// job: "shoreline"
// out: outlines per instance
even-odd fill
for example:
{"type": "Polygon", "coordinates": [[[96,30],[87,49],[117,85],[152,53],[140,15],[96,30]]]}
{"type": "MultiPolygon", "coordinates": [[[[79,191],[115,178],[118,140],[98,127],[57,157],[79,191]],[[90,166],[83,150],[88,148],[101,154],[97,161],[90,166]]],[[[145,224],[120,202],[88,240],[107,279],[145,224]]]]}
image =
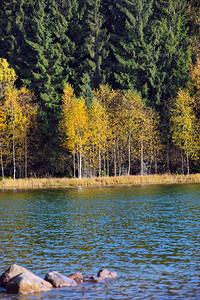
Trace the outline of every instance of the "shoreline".
{"type": "Polygon", "coordinates": [[[186,175],[171,175],[167,174],[157,175],[149,175],[145,176],[137,175],[124,176],[112,177],[102,177],[84,178],[78,179],[80,178],[38,178],[16,179],[7,179],[0,181],[0,190],[13,190],[43,189],[73,188],[86,187],[108,187],[127,186],[150,185],[173,184],[181,184],[196,183],[200,183],[200,173],[196,174],[186,175]]]}

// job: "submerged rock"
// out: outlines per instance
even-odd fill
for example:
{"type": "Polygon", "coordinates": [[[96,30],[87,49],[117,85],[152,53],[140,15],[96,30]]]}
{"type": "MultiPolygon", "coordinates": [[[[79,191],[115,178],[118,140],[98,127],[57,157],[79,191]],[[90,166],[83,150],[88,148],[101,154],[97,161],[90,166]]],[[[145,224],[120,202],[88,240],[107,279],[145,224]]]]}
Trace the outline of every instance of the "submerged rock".
{"type": "Polygon", "coordinates": [[[70,274],[68,277],[74,280],[78,283],[84,282],[83,281],[83,277],[82,273],[78,272],[77,272],[70,274]]]}
{"type": "Polygon", "coordinates": [[[77,284],[77,282],[73,279],[63,275],[55,271],[53,272],[51,272],[47,274],[46,273],[45,280],[49,282],[54,286],[52,287],[61,287],[72,286],[76,286],[77,284]]]}
{"type": "Polygon", "coordinates": [[[6,292],[10,294],[24,294],[38,292],[48,291],[52,289],[52,285],[50,283],[35,275],[32,272],[28,271],[29,272],[25,271],[27,272],[22,272],[22,273],[12,278],[8,283],[6,287],[6,292]]]}
{"type": "Polygon", "coordinates": [[[31,272],[25,268],[21,266],[16,265],[18,264],[14,264],[10,266],[0,277],[0,286],[5,287],[6,287],[6,286],[11,279],[16,276],[23,272],[31,272]]]}
{"type": "Polygon", "coordinates": [[[106,269],[103,269],[98,272],[97,277],[100,277],[102,280],[106,279],[115,278],[117,277],[117,273],[116,272],[112,272],[106,269]]]}
{"type": "Polygon", "coordinates": [[[104,280],[103,282],[102,278],[95,276],[87,276],[89,277],[85,277],[83,278],[83,282],[100,283],[104,283],[104,280]]]}

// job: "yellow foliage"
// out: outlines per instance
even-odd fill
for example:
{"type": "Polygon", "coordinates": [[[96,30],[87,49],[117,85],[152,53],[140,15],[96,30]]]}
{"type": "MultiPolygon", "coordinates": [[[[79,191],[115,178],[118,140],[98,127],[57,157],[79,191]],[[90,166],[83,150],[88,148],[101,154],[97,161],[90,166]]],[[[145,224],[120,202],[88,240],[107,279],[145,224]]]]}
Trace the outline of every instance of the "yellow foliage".
{"type": "Polygon", "coordinates": [[[174,101],[174,109],[172,109],[172,115],[171,119],[172,123],[172,134],[173,140],[177,146],[178,146],[187,153],[194,159],[198,158],[199,146],[199,134],[197,128],[197,120],[194,111],[194,99],[190,95],[189,90],[179,90],[177,97],[174,101]]]}
{"type": "Polygon", "coordinates": [[[0,58],[0,96],[2,97],[5,92],[5,89],[10,87],[13,86],[13,85],[17,78],[17,76],[14,70],[15,69],[10,68],[8,63],[6,59],[2,58],[0,58]]]}
{"type": "Polygon", "coordinates": [[[70,109],[71,100],[75,98],[74,91],[70,84],[66,83],[68,84],[65,84],[63,91],[64,94],[62,98],[63,102],[63,110],[66,111],[70,109]]]}
{"type": "Polygon", "coordinates": [[[82,98],[76,99],[78,98],[71,98],[70,103],[70,110],[67,106],[63,106],[63,118],[59,126],[63,129],[62,130],[66,137],[65,141],[64,141],[63,145],[69,147],[73,154],[76,148],[78,151],[82,151],[86,143],[88,135],[88,117],[86,109],[85,100],[82,98]]]}
{"type": "Polygon", "coordinates": [[[190,71],[190,75],[191,79],[189,83],[188,84],[189,91],[191,95],[192,95],[195,102],[195,108],[197,117],[199,117],[200,109],[200,61],[195,64],[197,65],[192,66],[190,71]]]}
{"type": "Polygon", "coordinates": [[[106,141],[108,132],[108,119],[105,110],[101,105],[98,100],[94,100],[90,107],[89,111],[90,123],[90,132],[91,142],[94,146],[95,145],[99,146],[99,144],[103,145],[106,141]]]}

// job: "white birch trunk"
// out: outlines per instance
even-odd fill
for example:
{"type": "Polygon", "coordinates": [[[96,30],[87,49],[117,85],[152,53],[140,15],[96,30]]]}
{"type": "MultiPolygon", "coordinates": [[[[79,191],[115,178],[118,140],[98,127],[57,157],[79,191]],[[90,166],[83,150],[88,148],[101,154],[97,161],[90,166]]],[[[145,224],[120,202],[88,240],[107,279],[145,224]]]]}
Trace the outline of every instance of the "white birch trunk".
{"type": "Polygon", "coordinates": [[[100,142],[99,145],[99,177],[101,177],[101,151],[100,142]]]}
{"type": "Polygon", "coordinates": [[[144,150],[143,137],[141,140],[141,174],[143,177],[144,173],[144,150]]]}
{"type": "Polygon", "coordinates": [[[131,144],[130,146],[131,142],[130,144],[131,141],[131,137],[129,133],[128,147],[128,175],[130,175],[131,161],[131,144]]]}
{"type": "Polygon", "coordinates": [[[114,175],[116,178],[117,174],[117,168],[116,163],[117,165],[116,160],[116,148],[114,148],[114,175]]]}
{"type": "Polygon", "coordinates": [[[80,154],[78,155],[80,155],[79,162],[79,178],[82,178],[82,171],[81,173],[82,169],[82,150],[80,150],[80,154]]]}
{"type": "Polygon", "coordinates": [[[2,143],[0,143],[1,145],[1,163],[2,177],[4,181],[4,169],[3,160],[3,156],[2,143]]]}
{"type": "Polygon", "coordinates": [[[76,171],[75,158],[75,151],[73,154],[73,161],[74,175],[74,179],[76,176],[76,171]]]}
{"type": "Polygon", "coordinates": [[[107,150],[107,177],[109,177],[109,152],[107,150]]]}
{"type": "Polygon", "coordinates": [[[27,134],[26,125],[25,127],[25,178],[27,178],[27,172],[28,164],[27,149],[27,134]]]}
{"type": "Polygon", "coordinates": [[[187,171],[188,175],[190,175],[190,171],[189,162],[189,155],[188,148],[186,149],[187,163],[187,171]]]}

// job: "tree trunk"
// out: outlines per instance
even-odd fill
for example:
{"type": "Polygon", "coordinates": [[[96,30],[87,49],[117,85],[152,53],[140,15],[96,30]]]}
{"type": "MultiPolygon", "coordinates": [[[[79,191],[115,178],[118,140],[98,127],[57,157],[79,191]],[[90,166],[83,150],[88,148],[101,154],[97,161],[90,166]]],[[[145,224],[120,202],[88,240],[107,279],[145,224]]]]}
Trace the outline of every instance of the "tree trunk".
{"type": "Polygon", "coordinates": [[[181,151],[181,155],[182,167],[181,166],[182,171],[182,175],[184,175],[184,159],[182,149],[181,151]]]}
{"type": "Polygon", "coordinates": [[[131,136],[129,133],[128,146],[128,175],[130,175],[131,161],[131,136]]]}
{"type": "Polygon", "coordinates": [[[80,155],[79,162],[79,178],[82,178],[82,171],[81,173],[82,169],[82,150],[80,150],[80,152],[79,157],[80,155]]]}
{"type": "Polygon", "coordinates": [[[0,143],[1,147],[1,163],[2,175],[3,181],[4,179],[4,169],[3,160],[3,156],[2,143],[0,143]]]}
{"type": "Polygon", "coordinates": [[[95,176],[96,172],[95,159],[95,155],[94,144],[92,148],[93,162],[93,176],[95,176]]]}
{"type": "Polygon", "coordinates": [[[116,147],[114,147],[114,175],[116,178],[117,174],[117,167],[116,164],[117,166],[116,159],[116,147]]]}
{"type": "Polygon", "coordinates": [[[27,169],[28,165],[27,150],[27,134],[26,125],[25,127],[25,178],[27,178],[27,169]]]}
{"type": "Polygon", "coordinates": [[[143,137],[141,140],[141,174],[143,177],[144,173],[144,150],[143,137]]]}
{"type": "Polygon", "coordinates": [[[155,174],[157,174],[157,158],[155,156],[155,174]]]}
{"type": "Polygon", "coordinates": [[[100,142],[99,145],[99,177],[101,177],[101,151],[100,142]]]}
{"type": "Polygon", "coordinates": [[[13,129],[12,127],[13,131],[12,129],[13,133],[12,141],[13,143],[13,177],[15,181],[16,178],[16,168],[15,153],[15,138],[14,123],[13,108],[12,106],[12,121],[13,129]]]}
{"type": "Polygon", "coordinates": [[[78,173],[78,177],[79,179],[80,169],[80,162],[79,164],[80,159],[78,149],[77,150],[77,163],[78,173]]]}
{"type": "Polygon", "coordinates": [[[107,151],[107,177],[109,177],[109,151],[107,151]]]}
{"type": "Polygon", "coordinates": [[[106,174],[106,159],[105,150],[104,152],[104,160],[103,164],[104,172],[104,177],[106,174]]]}
{"type": "Polygon", "coordinates": [[[187,171],[188,175],[190,175],[190,171],[189,162],[189,155],[188,148],[186,149],[187,163],[187,171]]]}
{"type": "Polygon", "coordinates": [[[169,163],[169,141],[167,141],[167,173],[170,174],[169,163]]]}
{"type": "Polygon", "coordinates": [[[15,153],[15,141],[14,128],[13,131],[13,170],[14,168],[13,173],[13,177],[15,181],[16,178],[16,168],[15,153]]]}
{"type": "Polygon", "coordinates": [[[118,175],[121,176],[121,158],[119,146],[119,139],[117,139],[117,150],[118,164],[118,175]]]}
{"type": "Polygon", "coordinates": [[[74,174],[74,179],[76,176],[76,171],[75,158],[75,151],[73,154],[73,160],[74,174]]]}

